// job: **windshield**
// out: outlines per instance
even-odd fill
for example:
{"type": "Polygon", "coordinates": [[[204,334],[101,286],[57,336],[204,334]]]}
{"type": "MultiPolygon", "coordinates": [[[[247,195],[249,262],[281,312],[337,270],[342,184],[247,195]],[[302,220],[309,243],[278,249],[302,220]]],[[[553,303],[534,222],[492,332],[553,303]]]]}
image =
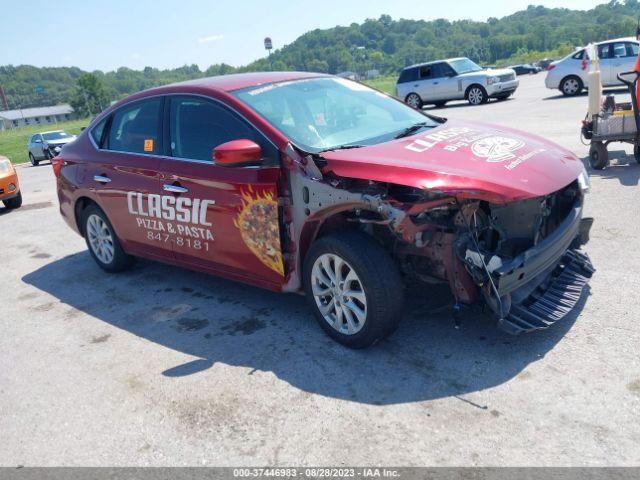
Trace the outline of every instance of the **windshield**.
{"type": "Polygon", "coordinates": [[[44,133],[42,135],[43,139],[48,141],[51,140],[58,140],[63,139],[70,138],[73,136],[63,131],[54,131],[56,132],[52,132],[44,133]]]}
{"type": "Polygon", "coordinates": [[[231,92],[258,113],[300,148],[313,153],[348,146],[370,145],[387,141],[414,124],[424,122],[426,127],[435,126],[439,124],[427,116],[381,93],[355,82],[339,78],[316,78],[265,85],[231,92]]]}
{"type": "Polygon", "coordinates": [[[461,74],[484,70],[478,65],[472,61],[467,58],[462,59],[454,60],[448,62],[454,69],[458,74],[461,74]]]}

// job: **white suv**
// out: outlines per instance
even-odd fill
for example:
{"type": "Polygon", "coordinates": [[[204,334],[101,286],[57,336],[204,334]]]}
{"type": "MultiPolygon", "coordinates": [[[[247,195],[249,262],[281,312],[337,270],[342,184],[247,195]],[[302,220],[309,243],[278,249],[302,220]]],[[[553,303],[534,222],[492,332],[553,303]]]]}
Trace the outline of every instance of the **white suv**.
{"type": "MultiPolygon", "coordinates": [[[[632,70],[638,54],[639,48],[638,41],[632,38],[621,38],[597,43],[598,54],[602,85],[606,87],[623,85],[617,78],[617,74],[632,70]]],[[[581,48],[562,59],[554,62],[549,65],[545,82],[547,88],[560,90],[565,95],[570,96],[579,95],[588,84],[587,74],[588,70],[583,68],[583,56],[586,48],[581,48]]]]}
{"type": "Polygon", "coordinates": [[[519,84],[514,71],[510,68],[500,69],[484,69],[467,58],[463,57],[431,62],[407,67],[402,70],[396,85],[396,96],[414,108],[420,108],[425,104],[434,104],[439,107],[444,105],[451,100],[461,100],[466,99],[471,105],[478,105],[487,102],[489,98],[506,99],[514,93],[519,84]]]}

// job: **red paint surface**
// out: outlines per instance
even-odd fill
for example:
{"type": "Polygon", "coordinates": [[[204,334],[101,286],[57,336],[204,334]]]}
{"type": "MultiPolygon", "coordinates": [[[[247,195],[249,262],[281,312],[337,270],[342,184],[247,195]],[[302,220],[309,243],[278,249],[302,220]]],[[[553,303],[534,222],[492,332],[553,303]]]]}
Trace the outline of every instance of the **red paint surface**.
{"type": "Polygon", "coordinates": [[[423,188],[464,197],[476,198],[496,202],[506,202],[549,194],[569,184],[577,178],[583,167],[581,161],[569,151],[540,137],[505,127],[450,120],[435,129],[425,130],[413,136],[363,148],[330,152],[323,154],[328,163],[327,168],[339,176],[387,182],[419,188],[423,188]],[[472,150],[472,142],[460,146],[454,151],[446,150],[464,137],[479,137],[504,137],[522,143],[521,147],[511,152],[516,158],[538,152],[512,169],[505,168],[513,159],[494,161],[475,155],[472,150]],[[434,143],[428,136],[455,128],[469,128],[471,133],[434,143]],[[416,139],[436,144],[422,152],[412,151],[406,147],[416,144],[416,139]]]}

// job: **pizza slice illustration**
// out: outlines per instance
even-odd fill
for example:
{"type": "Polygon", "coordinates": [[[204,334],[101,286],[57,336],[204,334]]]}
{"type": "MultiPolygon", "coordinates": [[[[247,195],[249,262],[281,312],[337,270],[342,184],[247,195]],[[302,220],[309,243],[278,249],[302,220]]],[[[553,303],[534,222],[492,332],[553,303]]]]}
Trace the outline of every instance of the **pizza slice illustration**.
{"type": "Polygon", "coordinates": [[[284,269],[281,251],[280,232],[278,218],[278,205],[271,192],[265,191],[257,194],[250,185],[248,190],[241,193],[242,197],[242,207],[234,220],[234,224],[239,230],[243,241],[249,249],[265,266],[284,276],[284,269]]]}

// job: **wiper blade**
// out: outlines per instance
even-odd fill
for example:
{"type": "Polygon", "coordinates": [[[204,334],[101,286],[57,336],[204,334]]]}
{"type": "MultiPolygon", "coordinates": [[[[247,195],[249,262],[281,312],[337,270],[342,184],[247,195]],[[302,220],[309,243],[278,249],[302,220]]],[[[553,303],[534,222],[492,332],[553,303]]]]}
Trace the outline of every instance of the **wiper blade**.
{"type": "Polygon", "coordinates": [[[418,122],[406,128],[394,137],[396,139],[402,138],[410,135],[416,132],[422,128],[429,127],[433,126],[430,123],[426,122],[418,122]]]}
{"type": "Polygon", "coordinates": [[[343,145],[340,145],[322,150],[321,150],[317,153],[331,152],[329,151],[342,150],[360,148],[364,147],[367,145],[357,144],[347,144],[343,145]]]}

